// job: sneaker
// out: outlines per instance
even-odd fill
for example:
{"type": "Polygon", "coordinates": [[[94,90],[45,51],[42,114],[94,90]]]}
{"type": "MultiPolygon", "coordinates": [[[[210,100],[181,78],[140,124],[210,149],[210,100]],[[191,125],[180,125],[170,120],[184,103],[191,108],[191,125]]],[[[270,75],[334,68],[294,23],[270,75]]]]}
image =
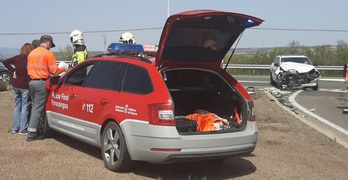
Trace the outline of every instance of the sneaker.
{"type": "Polygon", "coordinates": [[[43,140],[44,138],[44,136],[40,134],[32,133],[34,132],[29,132],[28,134],[27,141],[28,141],[43,140]]]}
{"type": "Polygon", "coordinates": [[[12,134],[17,134],[18,132],[17,131],[13,131],[12,129],[12,134]]]}
{"type": "Polygon", "coordinates": [[[27,135],[29,133],[26,131],[24,132],[20,132],[17,134],[22,135],[27,135]]]}

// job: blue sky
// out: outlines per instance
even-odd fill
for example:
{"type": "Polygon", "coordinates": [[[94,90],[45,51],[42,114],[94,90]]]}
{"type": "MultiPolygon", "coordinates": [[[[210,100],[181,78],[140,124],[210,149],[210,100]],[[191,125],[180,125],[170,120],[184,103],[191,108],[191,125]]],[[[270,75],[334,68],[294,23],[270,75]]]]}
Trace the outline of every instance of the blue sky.
{"type": "MultiPolygon", "coordinates": [[[[32,1],[18,0],[5,0],[1,3],[0,18],[0,47],[20,48],[25,42],[30,42],[44,34],[51,34],[57,47],[51,50],[56,51],[70,45],[69,37],[71,30],[78,29],[84,32],[85,40],[88,49],[93,51],[97,50],[102,51],[112,42],[117,42],[122,33],[133,29],[155,28],[162,28],[169,12],[170,15],[184,11],[196,9],[210,9],[241,13],[258,17],[266,21],[255,29],[247,29],[237,47],[277,47],[286,46],[292,41],[297,41],[306,46],[336,44],[339,39],[348,42],[348,31],[347,14],[348,0],[322,0],[318,1],[310,0],[207,0],[103,0],[96,1],[78,0],[36,0],[32,1]],[[343,32],[321,31],[295,31],[273,30],[268,29],[304,29],[327,30],[344,30],[343,32]],[[30,33],[23,35],[12,35],[15,33],[30,33]],[[120,30],[115,32],[104,32],[112,30],[120,30]],[[87,33],[92,31],[99,31],[96,33],[87,33]]],[[[133,30],[132,32],[138,44],[158,44],[161,33],[161,29],[151,30],[133,30]]]]}

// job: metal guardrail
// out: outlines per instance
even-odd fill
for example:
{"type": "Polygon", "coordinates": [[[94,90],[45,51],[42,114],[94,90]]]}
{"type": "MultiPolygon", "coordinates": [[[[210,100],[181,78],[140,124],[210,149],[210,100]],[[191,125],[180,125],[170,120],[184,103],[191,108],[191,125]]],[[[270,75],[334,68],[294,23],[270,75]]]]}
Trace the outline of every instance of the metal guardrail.
{"type": "MultiPolygon", "coordinates": [[[[257,69],[261,70],[265,70],[270,69],[270,65],[266,65],[250,64],[230,64],[226,67],[229,69],[252,69],[257,70],[257,69]]],[[[318,70],[322,70],[337,71],[343,71],[343,66],[318,66],[316,67],[318,70]]],[[[222,66],[225,67],[225,65],[222,66]]]]}

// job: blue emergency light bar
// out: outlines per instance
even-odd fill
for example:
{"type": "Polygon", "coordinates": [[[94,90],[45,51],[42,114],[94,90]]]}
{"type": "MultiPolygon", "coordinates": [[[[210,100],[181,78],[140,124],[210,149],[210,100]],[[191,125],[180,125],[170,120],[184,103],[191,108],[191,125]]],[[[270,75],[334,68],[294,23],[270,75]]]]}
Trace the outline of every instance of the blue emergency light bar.
{"type": "Polygon", "coordinates": [[[143,53],[144,51],[143,45],[138,44],[134,44],[116,43],[111,43],[108,47],[107,49],[109,53],[124,54],[137,55],[143,53]]]}

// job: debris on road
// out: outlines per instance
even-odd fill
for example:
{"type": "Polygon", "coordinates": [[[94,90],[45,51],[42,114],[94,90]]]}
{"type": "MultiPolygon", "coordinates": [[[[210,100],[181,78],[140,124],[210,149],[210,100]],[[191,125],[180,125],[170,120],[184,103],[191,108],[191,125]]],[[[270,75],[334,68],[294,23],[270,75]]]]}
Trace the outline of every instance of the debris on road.
{"type": "Polygon", "coordinates": [[[270,92],[270,94],[276,98],[280,103],[286,106],[291,108],[293,107],[291,103],[287,100],[285,100],[287,99],[283,97],[286,95],[291,93],[289,91],[285,91],[274,88],[265,88],[266,91],[270,92]]]}
{"type": "Polygon", "coordinates": [[[348,114],[348,109],[343,109],[342,113],[344,114],[348,114]]]}

